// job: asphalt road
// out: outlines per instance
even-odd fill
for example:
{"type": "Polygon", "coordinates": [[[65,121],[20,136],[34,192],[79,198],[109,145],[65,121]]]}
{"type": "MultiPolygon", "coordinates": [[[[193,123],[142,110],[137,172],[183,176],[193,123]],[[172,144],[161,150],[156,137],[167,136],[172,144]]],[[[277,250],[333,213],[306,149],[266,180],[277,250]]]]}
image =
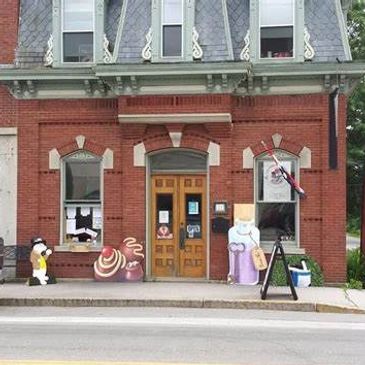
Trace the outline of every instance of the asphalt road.
{"type": "Polygon", "coordinates": [[[341,315],[289,312],[156,308],[14,308],[0,307],[0,365],[9,364],[9,360],[32,360],[40,364],[41,360],[56,361],[109,361],[163,363],[198,363],[266,365],[304,365],[329,364],[354,365],[365,364],[365,315],[341,315]]]}

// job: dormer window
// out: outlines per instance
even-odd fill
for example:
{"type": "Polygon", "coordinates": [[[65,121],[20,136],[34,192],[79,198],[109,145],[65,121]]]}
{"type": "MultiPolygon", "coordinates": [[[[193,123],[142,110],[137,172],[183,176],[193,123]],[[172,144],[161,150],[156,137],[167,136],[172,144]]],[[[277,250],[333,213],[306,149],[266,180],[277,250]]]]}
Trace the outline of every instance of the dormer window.
{"type": "Polygon", "coordinates": [[[182,57],[182,45],[183,23],[183,0],[163,0],[162,19],[162,57],[182,57]]]}
{"type": "Polygon", "coordinates": [[[63,62],[90,63],[94,61],[94,31],[95,27],[94,14],[94,0],[63,0],[62,25],[62,40],[63,62]]]}
{"type": "Polygon", "coordinates": [[[293,48],[294,50],[294,29],[295,9],[294,0],[260,0],[260,14],[259,18],[260,26],[260,58],[287,58],[294,57],[293,48]]]}

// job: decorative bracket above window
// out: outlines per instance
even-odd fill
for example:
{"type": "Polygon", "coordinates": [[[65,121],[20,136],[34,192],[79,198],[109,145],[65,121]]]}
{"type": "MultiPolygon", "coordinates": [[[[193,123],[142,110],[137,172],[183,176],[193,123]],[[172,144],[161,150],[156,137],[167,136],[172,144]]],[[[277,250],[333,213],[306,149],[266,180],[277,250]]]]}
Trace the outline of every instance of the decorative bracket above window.
{"type": "Polygon", "coordinates": [[[193,27],[192,32],[192,54],[194,59],[201,59],[203,55],[203,51],[198,42],[199,37],[199,33],[197,31],[195,27],[193,27]]]}
{"type": "Polygon", "coordinates": [[[106,34],[104,34],[103,41],[103,61],[105,64],[109,64],[113,62],[113,58],[111,53],[109,50],[109,42],[107,38],[106,34]]]}
{"type": "Polygon", "coordinates": [[[53,35],[51,34],[47,43],[47,48],[45,56],[45,60],[44,65],[47,66],[52,66],[54,59],[54,55],[53,50],[54,48],[53,35]]]}
{"type": "Polygon", "coordinates": [[[305,26],[304,28],[304,45],[305,49],[304,52],[304,56],[305,60],[311,60],[314,58],[315,52],[313,48],[310,44],[310,35],[307,28],[305,26]]]}
{"type": "Polygon", "coordinates": [[[150,27],[146,35],[146,44],[142,51],[142,56],[143,60],[147,61],[151,61],[152,55],[152,46],[151,48],[152,40],[152,28],[150,27]]]}
{"type": "Polygon", "coordinates": [[[250,60],[250,31],[248,30],[244,39],[244,44],[245,44],[243,49],[242,50],[240,54],[240,58],[241,60],[249,62],[250,60]]]}

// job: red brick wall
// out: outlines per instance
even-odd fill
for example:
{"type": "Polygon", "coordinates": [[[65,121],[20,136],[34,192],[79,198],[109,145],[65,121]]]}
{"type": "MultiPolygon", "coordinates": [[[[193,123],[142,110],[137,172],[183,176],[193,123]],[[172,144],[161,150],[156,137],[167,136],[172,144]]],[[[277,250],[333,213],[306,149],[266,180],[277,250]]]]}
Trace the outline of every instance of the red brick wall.
{"type": "MultiPolygon", "coordinates": [[[[300,245],[321,264],[328,282],[340,282],[345,280],[345,133],[346,99],[342,96],[340,104],[339,141],[339,169],[330,171],[328,167],[328,95],[289,96],[233,97],[222,95],[163,97],[122,97],[118,100],[67,100],[23,101],[15,102],[3,93],[1,101],[16,110],[16,118],[19,128],[19,181],[18,234],[19,244],[27,245],[31,236],[39,234],[45,237],[52,246],[59,243],[60,199],[60,171],[48,169],[49,151],[55,148],[66,153],[76,148],[75,137],[84,134],[88,143],[101,152],[108,148],[114,151],[114,170],[104,170],[104,244],[117,246],[125,236],[134,236],[141,241],[146,240],[145,215],[146,173],[144,167],[133,167],[133,146],[143,141],[148,151],[171,147],[168,131],[181,130],[184,134],[182,145],[207,151],[209,140],[221,145],[221,166],[210,168],[210,201],[227,200],[229,204],[229,219],[233,203],[250,203],[254,202],[253,189],[253,170],[242,168],[242,150],[250,146],[255,152],[262,139],[270,141],[272,134],[279,133],[284,137],[282,145],[295,154],[304,145],[312,150],[312,168],[300,170],[301,185],[306,189],[308,198],[300,202],[300,245]],[[140,125],[120,125],[117,120],[118,113],[192,113],[201,112],[232,112],[233,125],[217,123],[187,126],[181,125],[152,126],[140,125]]],[[[92,265],[97,253],[57,253],[51,256],[49,264],[55,275],[61,277],[92,277],[92,265]]],[[[226,235],[210,233],[210,279],[226,279],[228,264],[226,235]]],[[[30,265],[25,262],[19,265],[18,276],[27,276],[30,272],[30,265]]]]}
{"type": "Polygon", "coordinates": [[[0,64],[12,64],[14,60],[15,51],[17,44],[18,21],[19,13],[19,0],[1,0],[0,19],[0,64]]]}

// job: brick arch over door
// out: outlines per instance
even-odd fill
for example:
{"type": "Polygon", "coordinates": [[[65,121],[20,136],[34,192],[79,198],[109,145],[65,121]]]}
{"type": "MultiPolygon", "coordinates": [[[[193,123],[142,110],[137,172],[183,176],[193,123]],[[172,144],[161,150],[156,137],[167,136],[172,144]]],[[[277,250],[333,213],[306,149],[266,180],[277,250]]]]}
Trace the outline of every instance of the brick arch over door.
{"type": "Polygon", "coordinates": [[[178,147],[206,152],[208,151],[210,143],[214,142],[206,128],[201,125],[189,125],[170,132],[166,126],[152,126],[148,127],[142,139],[139,143],[144,143],[145,153],[149,153],[155,151],[167,148],[178,147]]]}

